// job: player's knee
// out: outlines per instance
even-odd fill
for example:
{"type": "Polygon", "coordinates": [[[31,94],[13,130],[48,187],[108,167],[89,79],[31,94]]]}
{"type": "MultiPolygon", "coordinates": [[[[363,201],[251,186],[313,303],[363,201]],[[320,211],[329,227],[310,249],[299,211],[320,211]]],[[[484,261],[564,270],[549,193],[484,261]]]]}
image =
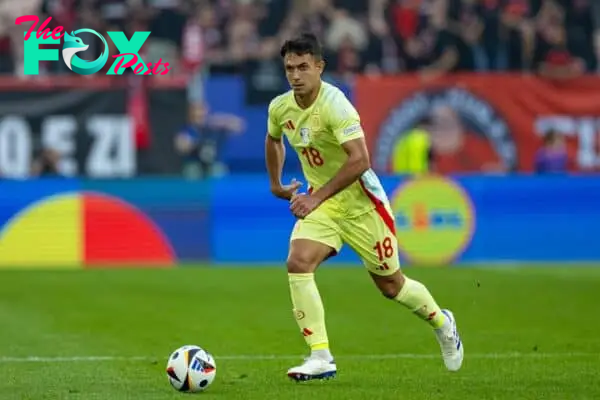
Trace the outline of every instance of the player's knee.
{"type": "Polygon", "coordinates": [[[399,294],[400,290],[396,286],[389,284],[391,285],[386,285],[382,287],[379,287],[380,291],[381,291],[382,295],[388,299],[394,299],[399,294]]]}
{"type": "Polygon", "coordinates": [[[399,272],[392,275],[384,277],[380,277],[376,280],[377,286],[383,296],[389,299],[395,299],[400,292],[404,284],[405,280],[404,276],[399,272]]]}
{"type": "Polygon", "coordinates": [[[288,257],[287,264],[288,273],[309,273],[313,272],[316,268],[315,262],[311,261],[308,257],[303,256],[300,254],[292,254],[288,257]]]}

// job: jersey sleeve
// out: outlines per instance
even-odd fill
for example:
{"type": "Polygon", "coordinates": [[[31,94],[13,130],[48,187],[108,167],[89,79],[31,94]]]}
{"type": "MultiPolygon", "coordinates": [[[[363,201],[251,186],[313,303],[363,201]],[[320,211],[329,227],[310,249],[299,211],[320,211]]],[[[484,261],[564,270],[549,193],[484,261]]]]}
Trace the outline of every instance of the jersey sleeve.
{"type": "Polygon", "coordinates": [[[268,134],[272,137],[276,139],[280,139],[283,133],[279,123],[279,119],[277,115],[278,108],[278,99],[273,99],[269,105],[268,110],[268,122],[267,124],[268,134]]]}
{"type": "Polygon", "coordinates": [[[342,144],[348,141],[363,137],[364,137],[359,115],[355,108],[343,93],[339,92],[334,101],[331,103],[329,117],[329,123],[338,142],[342,144]]]}

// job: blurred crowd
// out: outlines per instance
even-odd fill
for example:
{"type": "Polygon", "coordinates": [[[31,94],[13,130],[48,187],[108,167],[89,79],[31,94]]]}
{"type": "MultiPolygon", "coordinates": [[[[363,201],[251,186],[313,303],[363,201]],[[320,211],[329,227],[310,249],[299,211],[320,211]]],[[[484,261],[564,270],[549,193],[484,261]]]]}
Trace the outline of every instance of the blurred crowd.
{"type": "MultiPolygon", "coordinates": [[[[15,18],[22,15],[34,14],[54,17],[50,26],[61,25],[70,31],[79,28],[90,28],[102,33],[108,30],[123,30],[127,32],[151,30],[151,36],[144,48],[149,59],[162,58],[170,63],[175,73],[206,71],[217,73],[236,73],[258,68],[263,71],[257,77],[267,85],[278,57],[279,46],[285,38],[299,31],[308,30],[318,34],[325,46],[329,72],[340,77],[350,77],[359,71],[372,74],[420,71],[425,74],[435,74],[450,71],[532,71],[550,77],[568,77],[598,70],[600,49],[600,1],[590,0],[0,0],[0,73],[20,73],[22,69],[22,28],[14,25],[15,18]]],[[[49,73],[68,72],[61,63],[50,63],[47,68],[49,73]]]]}
{"type": "MultiPolygon", "coordinates": [[[[328,78],[350,82],[357,72],[372,75],[417,72],[424,77],[432,77],[449,72],[472,71],[507,71],[538,74],[547,78],[558,79],[600,72],[600,0],[0,0],[0,74],[23,76],[23,32],[30,27],[14,25],[16,17],[35,14],[41,22],[52,16],[48,29],[63,26],[67,32],[83,28],[93,29],[107,38],[106,31],[124,31],[128,38],[136,31],[150,31],[151,35],[139,52],[144,60],[168,62],[170,66],[169,76],[185,76],[188,83],[189,117],[187,123],[174,137],[174,147],[183,159],[183,171],[186,176],[197,177],[219,174],[228,169],[218,160],[228,136],[243,132],[243,121],[236,115],[211,115],[204,94],[204,79],[209,74],[238,74],[244,76],[246,104],[265,104],[287,87],[278,51],[284,40],[302,31],[314,32],[324,44],[328,78]]],[[[551,134],[536,159],[536,170],[564,169],[564,159],[555,149],[564,147],[551,134]]],[[[63,62],[40,62],[40,75],[72,73],[63,62]]],[[[81,56],[85,59],[95,59],[103,49],[100,41],[84,39],[90,46],[81,56]]],[[[37,174],[52,172],[55,157],[47,156],[34,168],[37,174]]],[[[111,40],[107,40],[111,55],[119,54],[111,40]]]]}

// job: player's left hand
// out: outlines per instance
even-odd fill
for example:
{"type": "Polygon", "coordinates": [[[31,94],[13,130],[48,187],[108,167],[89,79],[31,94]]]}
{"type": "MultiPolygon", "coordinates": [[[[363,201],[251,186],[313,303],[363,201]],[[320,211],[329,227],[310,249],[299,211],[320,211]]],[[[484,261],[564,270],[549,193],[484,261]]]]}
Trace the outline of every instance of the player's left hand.
{"type": "Polygon", "coordinates": [[[320,205],[320,201],[316,198],[310,195],[304,194],[297,194],[292,197],[290,204],[290,209],[294,215],[298,218],[303,219],[313,211],[320,205]]]}

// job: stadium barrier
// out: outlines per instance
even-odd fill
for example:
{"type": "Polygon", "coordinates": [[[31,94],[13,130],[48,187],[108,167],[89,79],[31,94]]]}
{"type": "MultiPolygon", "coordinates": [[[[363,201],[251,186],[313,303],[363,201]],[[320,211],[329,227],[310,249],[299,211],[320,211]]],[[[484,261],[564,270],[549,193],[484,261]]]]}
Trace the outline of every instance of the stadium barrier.
{"type": "MultiPolygon", "coordinates": [[[[69,179],[48,180],[0,181],[0,267],[27,268],[69,268],[134,265],[144,267],[173,266],[180,262],[204,262],[242,265],[283,263],[287,254],[289,235],[294,223],[286,202],[274,199],[269,192],[266,175],[240,175],[207,182],[193,182],[176,179],[141,179],[117,181],[97,181],[69,179]]],[[[476,262],[600,262],[600,241],[596,232],[600,222],[600,178],[581,176],[473,176],[450,179],[432,176],[415,179],[388,176],[382,180],[395,212],[399,243],[403,261],[421,265],[440,265],[476,262]]],[[[329,263],[359,263],[354,254],[346,248],[329,263]]]]}

